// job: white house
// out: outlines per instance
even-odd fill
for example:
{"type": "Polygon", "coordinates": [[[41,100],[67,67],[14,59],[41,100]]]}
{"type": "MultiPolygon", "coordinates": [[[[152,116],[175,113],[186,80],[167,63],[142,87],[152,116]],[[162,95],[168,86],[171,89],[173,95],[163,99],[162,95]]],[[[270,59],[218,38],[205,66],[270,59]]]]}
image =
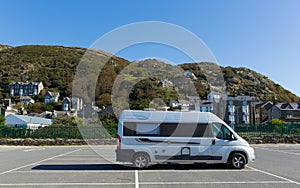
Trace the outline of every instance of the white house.
{"type": "Polygon", "coordinates": [[[186,77],[188,77],[194,80],[195,80],[198,78],[194,75],[195,74],[188,70],[186,71],[185,71],[183,75],[186,77]]]}
{"type": "Polygon", "coordinates": [[[23,106],[27,106],[34,103],[35,102],[31,97],[27,96],[21,96],[20,99],[20,101],[23,106]]]}
{"type": "Polygon", "coordinates": [[[181,106],[179,107],[181,107],[181,111],[189,111],[190,102],[185,100],[171,100],[169,104],[169,106],[173,107],[174,108],[181,106]]]}
{"type": "Polygon", "coordinates": [[[213,105],[212,101],[206,100],[202,100],[204,101],[201,101],[195,105],[195,109],[194,110],[202,112],[212,112],[213,110],[213,105]]]}
{"type": "Polygon", "coordinates": [[[60,96],[59,92],[53,92],[47,91],[45,95],[44,103],[46,104],[49,103],[54,102],[58,102],[60,96]]]}
{"type": "Polygon", "coordinates": [[[62,102],[62,110],[65,111],[69,111],[74,110],[79,111],[83,109],[83,102],[82,98],[74,97],[68,98],[70,97],[65,97],[62,102]]]}
{"type": "Polygon", "coordinates": [[[11,114],[5,117],[5,123],[10,126],[18,128],[23,128],[34,129],[34,130],[39,128],[42,127],[48,126],[52,124],[52,120],[50,119],[35,117],[20,115],[11,114]]]}

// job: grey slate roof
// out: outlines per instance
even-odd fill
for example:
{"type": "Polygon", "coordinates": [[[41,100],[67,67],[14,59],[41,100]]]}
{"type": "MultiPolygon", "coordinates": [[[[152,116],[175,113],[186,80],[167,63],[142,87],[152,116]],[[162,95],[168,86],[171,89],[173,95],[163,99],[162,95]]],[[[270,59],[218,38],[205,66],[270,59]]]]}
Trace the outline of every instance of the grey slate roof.
{"type": "Polygon", "coordinates": [[[50,125],[52,124],[52,120],[50,119],[43,118],[37,117],[28,116],[22,115],[18,115],[12,114],[10,115],[14,116],[19,119],[27,123],[39,124],[50,125]]]}
{"type": "Polygon", "coordinates": [[[280,109],[281,110],[300,110],[300,104],[298,103],[280,103],[276,104],[276,107],[280,109]]]}

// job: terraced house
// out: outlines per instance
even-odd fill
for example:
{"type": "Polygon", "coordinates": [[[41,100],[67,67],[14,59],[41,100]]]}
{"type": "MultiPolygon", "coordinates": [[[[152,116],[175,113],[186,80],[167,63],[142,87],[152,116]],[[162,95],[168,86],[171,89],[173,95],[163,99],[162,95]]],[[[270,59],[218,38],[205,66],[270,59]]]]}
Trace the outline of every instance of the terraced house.
{"type": "Polygon", "coordinates": [[[39,94],[44,88],[42,82],[12,82],[10,85],[10,96],[34,96],[39,94]]]}

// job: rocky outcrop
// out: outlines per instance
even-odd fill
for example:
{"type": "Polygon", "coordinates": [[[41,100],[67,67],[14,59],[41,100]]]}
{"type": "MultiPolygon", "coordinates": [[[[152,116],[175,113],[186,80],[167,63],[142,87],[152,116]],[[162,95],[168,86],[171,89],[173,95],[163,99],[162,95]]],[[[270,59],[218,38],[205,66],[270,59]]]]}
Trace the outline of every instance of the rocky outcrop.
{"type": "Polygon", "coordinates": [[[3,50],[11,48],[10,46],[0,44],[0,51],[3,50]]]}
{"type": "MultiPolygon", "coordinates": [[[[220,80],[224,80],[226,84],[226,90],[229,94],[233,96],[242,95],[248,95],[253,96],[260,100],[265,102],[270,101],[276,100],[282,102],[299,102],[299,97],[289,91],[285,89],[280,85],[274,82],[267,77],[259,73],[247,68],[241,67],[235,68],[237,67],[220,67],[222,74],[214,77],[217,78],[221,77],[220,80]]],[[[185,64],[180,64],[181,68],[187,71],[191,71],[197,78],[196,83],[201,82],[202,83],[208,81],[205,75],[212,75],[217,74],[210,71],[208,68],[204,71],[201,67],[202,64],[208,66],[212,63],[189,63],[185,64]]]]}

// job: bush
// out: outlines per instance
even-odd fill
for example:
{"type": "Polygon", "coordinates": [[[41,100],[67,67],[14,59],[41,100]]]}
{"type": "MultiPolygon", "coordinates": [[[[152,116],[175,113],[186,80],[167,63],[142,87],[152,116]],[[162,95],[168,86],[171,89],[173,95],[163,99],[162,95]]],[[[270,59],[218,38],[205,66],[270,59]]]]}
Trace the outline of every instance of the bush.
{"type": "Polygon", "coordinates": [[[276,119],[272,119],[270,122],[270,124],[275,125],[281,126],[282,125],[286,123],[282,120],[275,118],[276,119]]]}
{"type": "Polygon", "coordinates": [[[63,117],[56,117],[53,119],[53,123],[52,126],[77,126],[77,121],[75,117],[65,116],[61,116],[63,117]]]}

